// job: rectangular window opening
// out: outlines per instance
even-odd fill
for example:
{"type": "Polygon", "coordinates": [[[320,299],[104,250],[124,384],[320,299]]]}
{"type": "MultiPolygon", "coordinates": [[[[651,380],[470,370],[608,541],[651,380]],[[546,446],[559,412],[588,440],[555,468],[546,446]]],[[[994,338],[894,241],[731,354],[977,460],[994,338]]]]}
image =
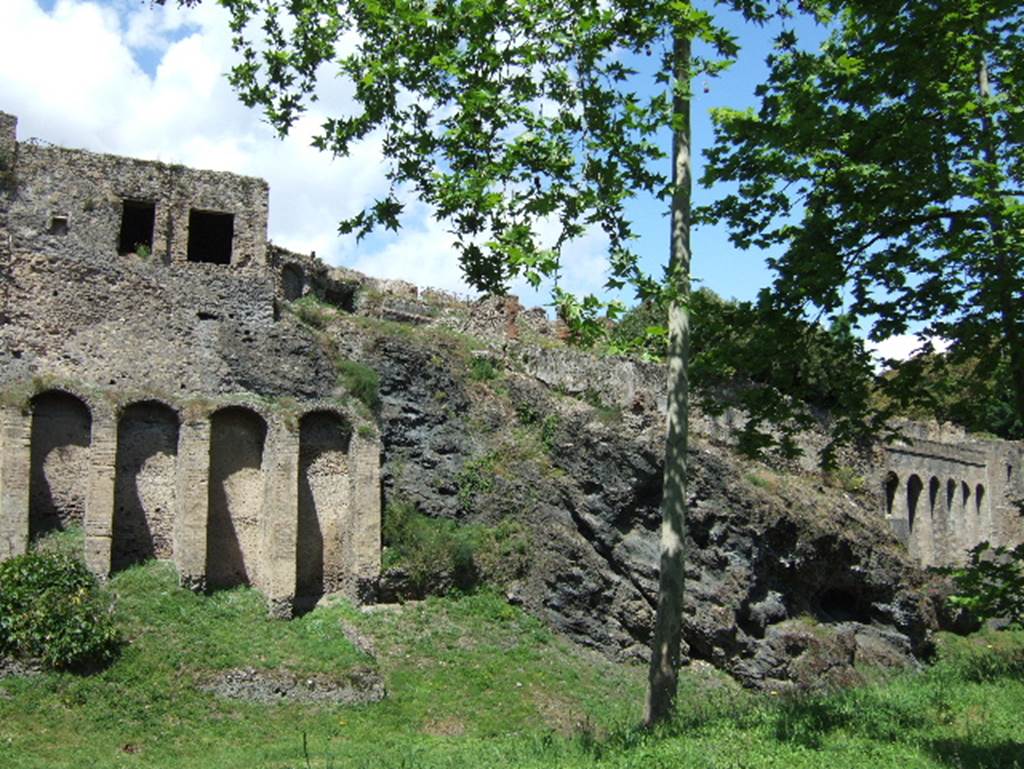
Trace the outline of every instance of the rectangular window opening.
{"type": "Polygon", "coordinates": [[[124,200],[123,204],[121,226],[118,243],[118,253],[122,255],[133,253],[143,253],[147,254],[152,252],[155,217],[155,206],[153,202],[130,200],[124,200]]]}
{"type": "Polygon", "coordinates": [[[234,214],[194,210],[190,210],[187,255],[188,261],[218,264],[231,264],[234,214]]]}

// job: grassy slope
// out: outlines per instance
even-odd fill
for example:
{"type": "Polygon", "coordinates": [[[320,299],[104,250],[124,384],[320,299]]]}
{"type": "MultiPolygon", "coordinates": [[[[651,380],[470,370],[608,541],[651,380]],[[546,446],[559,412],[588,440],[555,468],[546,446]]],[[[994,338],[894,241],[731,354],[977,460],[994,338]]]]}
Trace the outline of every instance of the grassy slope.
{"type": "Polygon", "coordinates": [[[55,674],[0,682],[0,767],[204,767],[303,767],[302,734],[308,734],[310,765],[314,767],[724,767],[1024,767],[1024,734],[1019,725],[1024,706],[1024,633],[943,639],[944,660],[924,674],[902,676],[888,683],[816,698],[774,698],[744,693],[712,672],[684,676],[679,721],[655,736],[636,731],[643,691],[643,670],[612,664],[556,638],[539,623],[489,593],[433,601],[364,615],[344,605],[322,608],[290,623],[266,620],[260,595],[244,588],[201,597],[177,588],[171,566],[156,562],[121,573],[110,582],[130,644],[119,662],[95,677],[55,674]],[[381,703],[355,707],[282,704],[260,705],[223,700],[197,690],[196,683],[212,671],[235,667],[286,668],[296,673],[338,673],[372,663],[346,640],[339,625],[344,618],[373,640],[390,695],[381,703]]]}

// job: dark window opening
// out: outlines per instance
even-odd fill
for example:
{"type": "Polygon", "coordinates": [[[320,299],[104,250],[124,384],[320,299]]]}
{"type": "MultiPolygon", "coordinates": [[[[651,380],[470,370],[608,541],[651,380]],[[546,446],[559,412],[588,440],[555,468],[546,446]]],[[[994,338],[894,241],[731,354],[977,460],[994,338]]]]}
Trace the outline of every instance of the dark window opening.
{"type": "Polygon", "coordinates": [[[205,211],[191,210],[189,217],[189,231],[187,249],[187,261],[219,264],[231,264],[234,216],[230,214],[205,211]]]}
{"type": "Polygon", "coordinates": [[[122,218],[118,244],[118,253],[122,255],[132,253],[147,254],[152,251],[155,216],[155,204],[151,202],[126,200],[123,203],[122,218]]]}
{"type": "Polygon", "coordinates": [[[69,228],[69,217],[65,215],[52,215],[49,231],[49,234],[62,236],[68,234],[69,228]]]}

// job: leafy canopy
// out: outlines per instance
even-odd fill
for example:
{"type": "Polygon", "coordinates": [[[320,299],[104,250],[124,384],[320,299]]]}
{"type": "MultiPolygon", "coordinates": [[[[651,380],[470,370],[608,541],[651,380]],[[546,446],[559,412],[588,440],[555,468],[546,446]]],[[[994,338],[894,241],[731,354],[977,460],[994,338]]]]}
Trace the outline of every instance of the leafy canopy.
{"type": "MultiPolygon", "coordinates": [[[[606,235],[611,264],[610,289],[631,283],[643,296],[657,292],[657,283],[640,272],[631,242],[636,235],[625,206],[635,196],[652,196],[668,205],[672,192],[665,153],[656,136],[661,129],[675,129],[672,110],[672,29],[704,42],[714,57],[693,60],[692,72],[716,72],[736,51],[735,41],[705,12],[679,0],[623,0],[612,4],[591,0],[373,0],[342,2],[327,0],[221,0],[231,13],[235,49],[242,55],[230,78],[245,104],[262,108],[268,121],[284,135],[317,94],[317,81],[328,69],[350,84],[357,107],[353,114],[327,118],[313,143],[337,156],[346,156],[372,134],[382,139],[389,193],[340,225],[341,232],[363,236],[380,227],[398,229],[409,193],[430,206],[438,219],[449,225],[467,282],[482,291],[500,293],[518,275],[537,285],[545,276],[558,276],[561,247],[593,227],[606,235]],[[638,96],[637,71],[630,63],[646,57],[655,60],[655,83],[638,96]],[[546,239],[538,234],[541,227],[555,234],[546,239]]],[[[594,298],[580,302],[560,293],[568,314],[587,318],[608,307],[594,298]]],[[[761,4],[744,0],[730,4],[756,19],[765,17],[761,4]]]]}
{"type": "MultiPolygon", "coordinates": [[[[777,249],[772,305],[794,316],[805,312],[846,316],[867,326],[874,340],[917,330],[927,353],[935,337],[950,341],[948,360],[980,382],[991,381],[1000,370],[1010,372],[1018,420],[1024,417],[1024,144],[1024,6],[1004,0],[909,0],[830,2],[836,13],[832,35],[818,52],[803,51],[791,35],[782,35],[770,60],[770,78],[758,89],[760,109],[716,113],[717,144],[709,153],[704,183],[735,182],[738,189],[702,212],[702,220],[725,220],[739,246],[777,249]]],[[[883,383],[904,401],[912,394],[921,366],[907,366],[883,383]]]]}

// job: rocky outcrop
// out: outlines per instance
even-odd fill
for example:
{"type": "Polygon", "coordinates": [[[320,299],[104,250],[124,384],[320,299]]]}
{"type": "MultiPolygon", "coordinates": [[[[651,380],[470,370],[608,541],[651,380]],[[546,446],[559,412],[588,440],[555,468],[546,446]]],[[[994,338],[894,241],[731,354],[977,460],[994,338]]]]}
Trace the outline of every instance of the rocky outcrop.
{"type": "MultiPolygon", "coordinates": [[[[333,331],[347,354],[373,366],[381,374],[383,475],[386,500],[411,500],[426,515],[493,524],[512,517],[530,531],[531,555],[526,573],[506,586],[510,598],[576,641],[625,660],[646,657],[656,603],[663,436],[656,400],[634,396],[626,407],[604,403],[591,392],[576,398],[534,374],[518,372],[516,356],[493,353],[507,366],[498,380],[473,381],[471,349],[461,340],[436,332],[398,333],[381,328],[333,331]],[[484,485],[471,483],[480,469],[489,474],[484,485]]],[[[711,661],[749,685],[773,689],[849,682],[857,679],[860,664],[909,665],[928,654],[934,611],[920,591],[924,578],[886,527],[871,498],[824,485],[818,475],[785,474],[739,459],[729,448],[699,435],[692,446],[685,636],[689,657],[711,661]]]]}

